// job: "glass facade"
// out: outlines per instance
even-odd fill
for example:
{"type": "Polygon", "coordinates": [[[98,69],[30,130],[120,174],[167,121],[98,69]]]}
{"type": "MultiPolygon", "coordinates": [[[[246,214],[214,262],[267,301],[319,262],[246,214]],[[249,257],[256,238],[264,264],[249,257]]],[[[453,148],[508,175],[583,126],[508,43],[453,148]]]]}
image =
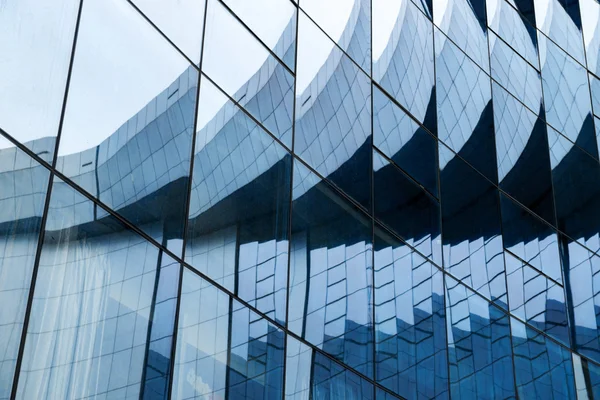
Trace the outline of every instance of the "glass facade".
{"type": "Polygon", "coordinates": [[[594,0],[126,0],[0,1],[0,399],[279,399],[284,400],[501,399],[600,399],[600,2],[594,0]]]}

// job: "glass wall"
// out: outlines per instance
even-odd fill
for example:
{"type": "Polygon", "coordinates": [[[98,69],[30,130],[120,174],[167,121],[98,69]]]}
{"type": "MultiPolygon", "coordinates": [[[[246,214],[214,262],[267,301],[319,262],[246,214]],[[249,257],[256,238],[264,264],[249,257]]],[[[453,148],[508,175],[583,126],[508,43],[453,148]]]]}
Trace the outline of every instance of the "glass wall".
{"type": "Polygon", "coordinates": [[[596,0],[179,0],[59,0],[49,3],[21,0],[0,3],[0,399],[374,399],[600,399],[600,163],[600,3],[596,0]]]}

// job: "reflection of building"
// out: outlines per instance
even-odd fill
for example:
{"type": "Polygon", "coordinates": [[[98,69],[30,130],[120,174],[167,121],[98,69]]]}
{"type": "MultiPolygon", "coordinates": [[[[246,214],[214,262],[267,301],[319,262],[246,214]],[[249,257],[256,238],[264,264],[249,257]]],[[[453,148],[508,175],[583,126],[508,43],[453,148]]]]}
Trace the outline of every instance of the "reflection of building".
{"type": "MultiPolygon", "coordinates": [[[[401,2],[387,36],[366,29],[384,1],[354,1],[336,46],[314,23],[320,19],[287,3],[293,13],[261,67],[234,93],[223,93],[212,78],[191,65],[171,84],[94,148],[57,158],[53,169],[37,161],[52,162],[56,138],[44,137],[0,151],[0,398],[135,398],[337,398],[529,398],[570,398],[600,393],[600,288],[595,279],[600,266],[600,169],[594,112],[583,51],[598,40],[582,42],[580,7],[550,1],[547,15],[520,2],[455,0],[440,4],[401,2]],[[298,59],[297,46],[317,46],[321,41],[331,48],[302,94],[294,88],[309,60],[298,59]],[[382,55],[371,63],[370,41],[384,38],[382,55]],[[201,126],[196,120],[204,108],[216,111],[201,126]],[[52,169],[60,173],[47,188],[52,169]]],[[[254,17],[232,3],[227,6],[249,27],[254,17]]],[[[243,40],[263,41],[258,33],[243,40]]]]}

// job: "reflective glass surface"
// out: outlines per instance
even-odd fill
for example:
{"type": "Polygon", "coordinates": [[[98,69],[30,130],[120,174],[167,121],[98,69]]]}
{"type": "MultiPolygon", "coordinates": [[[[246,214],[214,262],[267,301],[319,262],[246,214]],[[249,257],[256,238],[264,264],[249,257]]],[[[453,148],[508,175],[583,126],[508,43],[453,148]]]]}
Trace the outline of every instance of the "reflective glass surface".
{"type": "Polygon", "coordinates": [[[0,0],[0,399],[201,399],[205,400],[586,399],[600,399],[600,2],[593,0],[55,0],[51,5],[29,0],[0,0]]]}
{"type": "Polygon", "coordinates": [[[294,164],[292,216],[291,257],[290,263],[288,328],[314,345],[367,376],[372,377],[373,348],[372,269],[372,220],[357,207],[337,193],[335,189],[296,160],[294,164]]]}

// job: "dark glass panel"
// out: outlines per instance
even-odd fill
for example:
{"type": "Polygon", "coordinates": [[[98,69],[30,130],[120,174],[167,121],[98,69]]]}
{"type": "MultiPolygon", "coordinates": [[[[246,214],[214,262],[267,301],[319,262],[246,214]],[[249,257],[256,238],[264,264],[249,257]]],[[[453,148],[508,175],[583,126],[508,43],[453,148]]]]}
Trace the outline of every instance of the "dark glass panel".
{"type": "Polygon", "coordinates": [[[373,154],[374,176],[374,213],[375,217],[390,228],[410,245],[439,265],[442,266],[442,253],[440,223],[440,209],[438,201],[375,150],[373,154]]]}
{"type": "Polygon", "coordinates": [[[577,398],[584,398],[593,399],[600,398],[600,367],[587,359],[580,357],[578,354],[572,353],[573,363],[573,367],[577,394],[577,398]]]}
{"type": "Polygon", "coordinates": [[[448,356],[450,368],[450,389],[453,398],[468,399],[499,399],[514,398],[514,378],[511,345],[509,318],[506,314],[493,305],[452,278],[446,275],[446,304],[448,339],[448,356]]]}
{"type": "Polygon", "coordinates": [[[417,399],[448,398],[448,372],[446,346],[445,314],[442,272],[436,267],[404,244],[391,237],[379,228],[376,228],[374,247],[375,326],[376,332],[376,381],[405,398],[417,399]]]}
{"type": "Polygon", "coordinates": [[[372,219],[340,195],[326,182],[321,180],[299,162],[294,162],[294,176],[289,303],[294,306],[289,309],[288,324],[289,329],[332,356],[368,376],[372,376],[373,366],[372,266],[372,219]]]}
{"type": "Polygon", "coordinates": [[[366,380],[319,353],[315,352],[314,354],[312,370],[312,400],[319,400],[342,399],[355,400],[372,400],[374,397],[374,390],[373,385],[366,380]]]}
{"type": "Polygon", "coordinates": [[[494,121],[496,141],[498,173],[501,188],[516,199],[550,223],[556,226],[549,153],[546,131],[547,127],[543,119],[526,108],[497,84],[493,82],[494,121]]]}
{"type": "Polygon", "coordinates": [[[373,144],[384,154],[391,159],[403,170],[432,194],[438,197],[437,166],[437,140],[419,125],[399,107],[394,104],[381,90],[374,86],[373,91],[373,144]]]}
{"type": "Polygon", "coordinates": [[[600,250],[600,201],[600,163],[552,129],[547,129],[548,135],[552,173],[558,228],[572,238],[594,251],[600,250]]]}
{"type": "MultiPolygon", "coordinates": [[[[436,88],[438,128],[438,138],[454,151],[458,153],[493,182],[498,182],[497,169],[494,161],[496,157],[494,134],[494,121],[490,81],[490,77],[472,61],[439,30],[435,28],[436,70],[436,88]]],[[[458,0],[462,2],[467,0],[458,0]]]]}
{"type": "Polygon", "coordinates": [[[208,80],[203,78],[201,82],[193,173],[185,259],[194,268],[203,273],[280,323],[285,322],[288,252],[288,239],[291,168],[291,155],[267,133],[234,104],[208,80]]]}
{"type": "Polygon", "coordinates": [[[501,233],[501,215],[497,188],[488,181],[447,148],[441,144],[439,145],[441,172],[442,238],[443,244],[444,268],[455,277],[485,297],[506,308],[506,292],[505,269],[503,255],[503,243],[501,233]]]}
{"type": "Polygon", "coordinates": [[[562,285],[562,279],[558,236],[555,230],[528,211],[520,206],[505,195],[501,194],[501,202],[503,229],[503,240],[505,248],[518,257],[557,282],[562,285]]]}

